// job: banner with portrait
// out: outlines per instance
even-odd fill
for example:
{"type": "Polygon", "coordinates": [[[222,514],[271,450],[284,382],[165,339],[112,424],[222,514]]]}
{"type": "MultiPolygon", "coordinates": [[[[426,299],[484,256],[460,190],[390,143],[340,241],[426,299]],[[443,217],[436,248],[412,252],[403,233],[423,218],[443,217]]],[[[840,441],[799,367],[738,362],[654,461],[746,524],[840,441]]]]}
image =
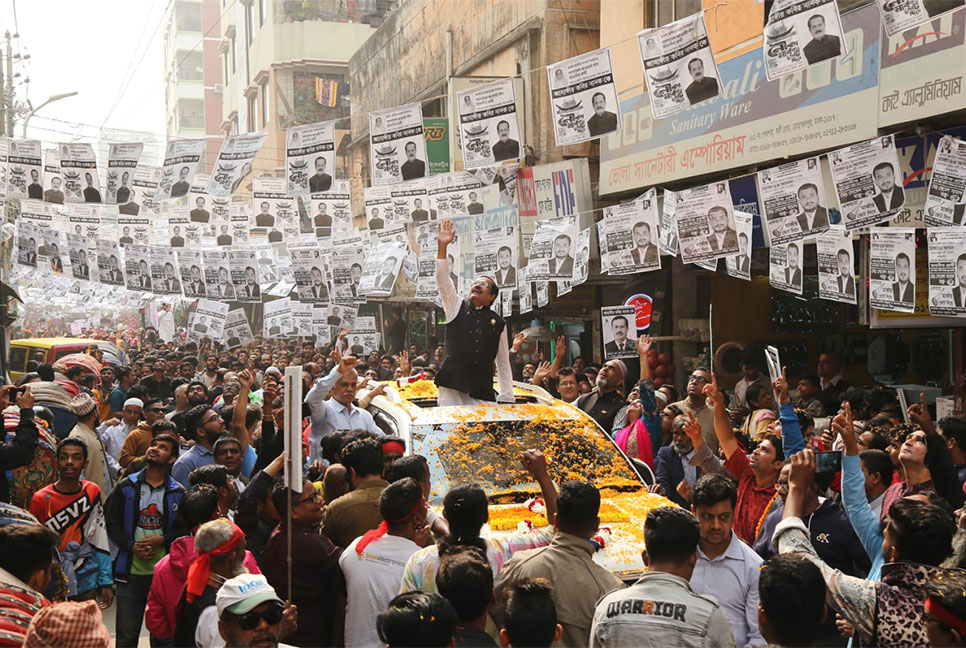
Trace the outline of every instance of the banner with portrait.
{"type": "Polygon", "coordinates": [[[334,120],[290,127],[286,128],[286,169],[287,193],[292,196],[300,196],[312,193],[330,191],[333,179],[335,166],[334,120]]]}
{"type": "Polygon", "coordinates": [[[133,176],[143,150],[144,143],[127,142],[109,144],[109,151],[106,184],[103,202],[109,204],[125,204],[131,199],[133,176]]]}
{"type": "Polygon", "coordinates": [[[769,249],[769,284],[776,289],[801,295],[803,291],[803,279],[804,271],[802,262],[803,254],[803,241],[794,241],[782,244],[773,244],[769,249]]]}
{"type": "Polygon", "coordinates": [[[836,0],[775,0],[764,28],[763,51],[767,79],[772,82],[787,75],[848,53],[847,45],[843,38],[843,30],[836,0]]]}
{"type": "Polygon", "coordinates": [[[816,247],[819,285],[819,298],[828,300],[851,304],[857,304],[855,275],[853,257],[852,235],[847,231],[836,229],[822,233],[816,237],[816,247]]]}
{"type": "Polygon", "coordinates": [[[460,123],[459,134],[465,169],[471,169],[521,157],[520,133],[517,118],[513,78],[506,78],[488,84],[477,86],[457,93],[457,103],[460,123]]]}
{"type": "Polygon", "coordinates": [[[683,263],[694,263],[736,255],[740,252],[733,214],[733,203],[729,183],[721,181],[699,186],[675,193],[674,197],[675,203],[674,210],[678,233],[679,248],[683,263]]]}
{"type": "Polygon", "coordinates": [[[966,224],[966,141],[946,135],[940,139],[933,164],[924,209],[923,219],[927,227],[942,227],[952,225],[961,226],[966,224]]]}
{"type": "Polygon", "coordinates": [[[638,358],[637,343],[636,311],[634,306],[623,305],[619,306],[602,307],[600,311],[601,315],[601,328],[604,346],[604,360],[623,358],[638,358]]]}
{"type": "Polygon", "coordinates": [[[905,203],[905,196],[901,181],[901,172],[893,136],[889,135],[858,143],[829,153],[830,168],[846,229],[850,231],[866,228],[891,218],[900,212],[905,203]]]}
{"type": "Polygon", "coordinates": [[[159,183],[154,195],[153,199],[159,202],[186,196],[189,191],[201,159],[204,154],[206,143],[206,138],[167,141],[159,183]]]}
{"type": "Polygon", "coordinates": [[[268,132],[260,132],[226,136],[217,157],[207,185],[207,192],[210,196],[220,198],[229,198],[240,185],[242,181],[252,171],[252,164],[266,137],[268,132]]]}
{"type": "Polygon", "coordinates": [[[966,227],[948,227],[946,228],[932,228],[927,231],[928,243],[929,292],[929,310],[931,315],[966,317],[966,227]]]}
{"type": "Polygon", "coordinates": [[[421,103],[413,103],[369,113],[369,121],[372,180],[372,186],[389,185],[428,176],[426,145],[424,133],[421,103]]]}
{"type": "Polygon", "coordinates": [[[764,206],[765,221],[772,244],[808,238],[828,230],[830,223],[825,197],[821,166],[817,156],[761,170],[757,175],[760,195],[764,206]]]}
{"type": "Polygon", "coordinates": [[[877,309],[911,313],[915,312],[916,267],[914,262],[916,245],[914,228],[875,228],[870,235],[869,260],[869,284],[870,306],[877,309]]]}
{"type": "Polygon", "coordinates": [[[551,97],[551,106],[556,146],[563,146],[597,139],[621,129],[621,114],[613,72],[610,49],[606,47],[546,66],[551,97]]]}

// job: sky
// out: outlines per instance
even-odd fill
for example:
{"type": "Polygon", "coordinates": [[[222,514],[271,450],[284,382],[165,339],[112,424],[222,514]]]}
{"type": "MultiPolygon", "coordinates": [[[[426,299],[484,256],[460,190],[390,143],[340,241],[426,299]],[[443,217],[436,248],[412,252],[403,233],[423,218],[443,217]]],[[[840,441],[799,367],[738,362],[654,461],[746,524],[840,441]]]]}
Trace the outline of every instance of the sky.
{"type": "MultiPolygon", "coordinates": [[[[20,33],[12,42],[13,53],[30,54],[25,66],[15,59],[14,72],[19,72],[18,83],[29,77],[29,83],[17,87],[17,98],[22,101],[28,98],[35,108],[52,95],[75,91],[78,95],[49,104],[31,118],[27,132],[28,138],[44,140],[46,149],[53,142],[86,141],[96,145],[101,126],[153,133],[160,145],[145,146],[144,156],[158,157],[164,138],[163,16],[169,0],[0,0],[0,32],[20,33]]],[[[19,122],[15,128],[16,137],[21,137],[21,126],[19,122]]]]}

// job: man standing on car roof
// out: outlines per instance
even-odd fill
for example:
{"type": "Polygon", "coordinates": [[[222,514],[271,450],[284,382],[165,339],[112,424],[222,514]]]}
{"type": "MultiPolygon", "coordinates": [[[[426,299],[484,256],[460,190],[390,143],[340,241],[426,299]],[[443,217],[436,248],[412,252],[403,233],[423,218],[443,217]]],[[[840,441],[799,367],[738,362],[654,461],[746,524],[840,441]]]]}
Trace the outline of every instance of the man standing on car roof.
{"type": "Polygon", "coordinates": [[[494,277],[480,276],[472,284],[466,299],[460,299],[450,275],[447,260],[447,247],[455,238],[453,222],[447,219],[439,224],[436,276],[447,324],[447,335],[442,364],[435,380],[439,392],[438,406],[474,405],[484,402],[514,403],[506,322],[490,308],[498,296],[498,289],[494,277]],[[500,393],[496,397],[493,388],[493,366],[495,360],[497,369],[497,377],[500,393]]]}

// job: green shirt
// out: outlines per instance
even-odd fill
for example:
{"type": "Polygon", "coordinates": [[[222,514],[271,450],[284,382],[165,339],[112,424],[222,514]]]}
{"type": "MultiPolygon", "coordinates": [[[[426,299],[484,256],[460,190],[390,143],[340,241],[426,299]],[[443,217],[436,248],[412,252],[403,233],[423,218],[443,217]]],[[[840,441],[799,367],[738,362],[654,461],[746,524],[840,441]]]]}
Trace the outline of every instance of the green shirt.
{"type": "MultiPolygon", "coordinates": [[[[163,535],[163,517],[165,486],[165,482],[155,488],[143,480],[139,485],[139,503],[140,509],[136,514],[136,524],[133,537],[135,542],[149,536],[156,535],[163,535]]],[[[167,553],[163,544],[156,548],[153,557],[149,560],[144,560],[132,553],[132,560],[131,573],[135,575],[152,575],[154,571],[154,565],[167,553]]]]}

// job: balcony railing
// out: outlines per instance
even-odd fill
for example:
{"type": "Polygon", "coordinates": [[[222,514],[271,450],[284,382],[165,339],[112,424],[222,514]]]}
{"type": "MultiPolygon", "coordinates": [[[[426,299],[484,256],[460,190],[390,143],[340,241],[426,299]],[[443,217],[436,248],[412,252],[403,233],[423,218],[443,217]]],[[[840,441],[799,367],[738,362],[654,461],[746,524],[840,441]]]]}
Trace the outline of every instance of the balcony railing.
{"type": "Polygon", "coordinates": [[[293,22],[314,21],[363,23],[378,27],[397,4],[397,0],[275,0],[275,22],[293,22]]]}

